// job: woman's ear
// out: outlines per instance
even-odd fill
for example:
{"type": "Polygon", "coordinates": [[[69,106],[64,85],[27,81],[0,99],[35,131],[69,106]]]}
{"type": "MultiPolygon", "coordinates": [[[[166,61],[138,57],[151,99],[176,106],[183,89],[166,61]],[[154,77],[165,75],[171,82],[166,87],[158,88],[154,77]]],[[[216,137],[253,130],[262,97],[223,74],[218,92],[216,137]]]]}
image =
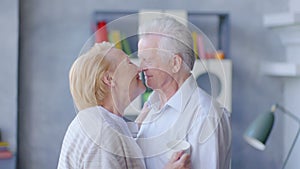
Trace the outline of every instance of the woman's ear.
{"type": "Polygon", "coordinates": [[[105,72],[103,77],[102,80],[104,83],[105,84],[110,87],[113,87],[114,85],[114,84],[111,74],[109,72],[105,72]]]}
{"type": "Polygon", "coordinates": [[[173,73],[177,73],[180,69],[182,65],[182,60],[181,56],[180,56],[177,54],[175,54],[172,61],[173,62],[172,65],[173,63],[172,67],[173,65],[172,71],[173,73]]]}

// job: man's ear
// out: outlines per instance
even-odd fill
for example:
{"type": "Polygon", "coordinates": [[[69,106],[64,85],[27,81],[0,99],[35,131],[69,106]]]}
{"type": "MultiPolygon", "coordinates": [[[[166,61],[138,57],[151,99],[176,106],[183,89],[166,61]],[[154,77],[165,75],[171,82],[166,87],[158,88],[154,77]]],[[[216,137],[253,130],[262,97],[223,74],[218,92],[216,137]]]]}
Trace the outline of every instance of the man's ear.
{"type": "Polygon", "coordinates": [[[105,72],[103,77],[102,80],[104,83],[105,84],[110,87],[113,87],[114,85],[114,84],[111,74],[109,72],[105,72]]]}
{"type": "Polygon", "coordinates": [[[180,55],[176,54],[175,54],[172,60],[172,67],[173,65],[172,71],[173,73],[177,73],[180,69],[182,65],[182,57],[180,55]]]}

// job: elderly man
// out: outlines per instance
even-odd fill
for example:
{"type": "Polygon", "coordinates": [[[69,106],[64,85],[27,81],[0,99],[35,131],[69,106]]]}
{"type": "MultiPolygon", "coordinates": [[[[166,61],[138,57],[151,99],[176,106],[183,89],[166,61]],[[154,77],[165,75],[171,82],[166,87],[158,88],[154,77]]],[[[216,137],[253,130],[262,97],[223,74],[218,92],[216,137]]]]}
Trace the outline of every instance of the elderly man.
{"type": "Polygon", "coordinates": [[[141,114],[138,120],[144,120],[142,124],[139,132],[137,141],[143,152],[145,159],[147,169],[153,169],[162,168],[168,159],[167,153],[170,149],[165,145],[170,141],[176,140],[179,142],[184,140],[190,143],[191,164],[193,169],[226,169],[230,168],[231,154],[231,130],[228,112],[223,108],[210,96],[198,87],[197,83],[191,72],[194,65],[195,59],[191,34],[188,28],[173,18],[169,17],[163,17],[141,26],[139,29],[138,55],[141,61],[140,67],[144,73],[147,86],[155,91],[149,97],[142,112],[148,112],[141,114]]]}

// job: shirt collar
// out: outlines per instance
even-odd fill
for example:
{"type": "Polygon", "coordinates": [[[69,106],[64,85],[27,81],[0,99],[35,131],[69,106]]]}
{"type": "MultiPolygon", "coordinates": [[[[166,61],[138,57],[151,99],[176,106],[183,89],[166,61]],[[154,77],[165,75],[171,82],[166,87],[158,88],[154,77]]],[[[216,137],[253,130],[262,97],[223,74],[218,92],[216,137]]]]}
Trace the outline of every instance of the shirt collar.
{"type": "MultiPolygon", "coordinates": [[[[193,76],[194,75],[190,75],[186,81],[185,79],[185,81],[179,89],[166,103],[164,107],[169,106],[175,109],[176,111],[181,112],[182,112],[189,99],[194,91],[197,87],[198,86],[196,81],[193,76]]],[[[154,91],[152,95],[149,98],[148,103],[153,109],[158,111],[159,109],[160,101],[158,93],[154,91]]]]}

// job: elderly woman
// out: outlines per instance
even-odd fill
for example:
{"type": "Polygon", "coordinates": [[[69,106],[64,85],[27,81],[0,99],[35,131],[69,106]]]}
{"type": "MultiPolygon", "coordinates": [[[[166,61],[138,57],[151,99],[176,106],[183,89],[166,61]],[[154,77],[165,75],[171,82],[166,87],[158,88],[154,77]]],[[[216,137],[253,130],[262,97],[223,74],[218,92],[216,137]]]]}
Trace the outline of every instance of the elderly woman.
{"type": "MultiPolygon", "coordinates": [[[[137,66],[131,63],[127,55],[120,50],[113,47],[109,42],[104,42],[99,44],[95,44],[87,53],[77,58],[71,68],[69,76],[71,93],[76,106],[79,111],[77,115],[68,128],[64,138],[58,165],[58,169],[90,169],[94,168],[117,169],[144,169],[145,167],[143,156],[141,151],[134,139],[133,139],[126,123],[122,117],[125,109],[133,99],[145,91],[145,87],[139,77],[140,72],[137,66]]],[[[181,152],[173,155],[170,161],[166,164],[165,168],[173,168],[184,169],[189,167],[190,163],[189,156],[181,152]]]]}

